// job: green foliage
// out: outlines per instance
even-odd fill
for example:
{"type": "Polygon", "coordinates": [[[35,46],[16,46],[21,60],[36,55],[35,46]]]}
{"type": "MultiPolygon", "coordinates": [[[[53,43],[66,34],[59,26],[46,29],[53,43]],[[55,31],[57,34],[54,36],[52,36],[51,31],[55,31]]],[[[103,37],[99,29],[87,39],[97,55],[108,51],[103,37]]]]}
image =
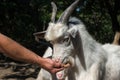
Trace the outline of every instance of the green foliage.
{"type": "MultiPolygon", "coordinates": [[[[51,12],[50,14],[51,10],[50,1],[48,0],[41,0],[43,1],[39,0],[0,0],[0,32],[6,35],[15,40],[24,46],[32,50],[37,53],[40,53],[38,52],[43,53],[45,48],[41,48],[42,47],[36,44],[37,43],[34,39],[33,33],[38,31],[42,31],[43,30],[43,26],[47,26],[47,22],[48,24],[50,17],[49,19],[51,12]],[[44,50],[40,50],[40,48],[43,49],[44,50]]],[[[40,55],[42,55],[41,53],[40,55]]]]}
{"type": "MultiPolygon", "coordinates": [[[[52,9],[51,4],[51,0],[0,0],[0,32],[5,34],[10,37],[24,45],[31,46],[30,44],[34,44],[35,43],[33,33],[38,31],[42,31],[45,26],[45,30],[46,29],[50,20],[52,9]]],[[[87,27],[88,30],[92,36],[100,42],[103,43],[108,42],[112,42],[113,40],[114,35],[112,31],[112,26],[111,19],[107,11],[107,10],[100,1],[96,0],[82,0],[82,4],[79,5],[77,9],[73,14],[73,15],[78,17],[82,19],[85,23],[87,27]]],[[[58,11],[57,17],[58,19],[61,14],[74,0],[52,0],[57,4],[58,10],[58,11]]],[[[118,18],[118,19],[120,23],[120,18],[118,18]]]]}
{"type": "Polygon", "coordinates": [[[105,8],[103,8],[104,6],[101,7],[102,4],[100,4],[100,1],[96,0],[87,0],[84,2],[85,4],[79,7],[80,9],[79,13],[78,11],[79,16],[83,21],[84,19],[84,23],[85,23],[88,30],[93,37],[98,41],[102,43],[111,43],[113,40],[114,34],[112,30],[112,24],[111,19],[105,8]]]}

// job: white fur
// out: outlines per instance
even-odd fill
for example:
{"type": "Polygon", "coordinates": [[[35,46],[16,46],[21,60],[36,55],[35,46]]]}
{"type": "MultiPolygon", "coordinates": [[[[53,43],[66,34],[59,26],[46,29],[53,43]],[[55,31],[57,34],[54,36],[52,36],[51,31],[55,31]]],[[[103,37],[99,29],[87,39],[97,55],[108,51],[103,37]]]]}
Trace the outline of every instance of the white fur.
{"type": "MultiPolygon", "coordinates": [[[[50,78],[51,74],[50,73],[43,69],[41,69],[36,80],[52,80],[51,76],[50,78]]],[[[47,50],[46,50],[44,55],[43,56],[44,58],[51,57],[52,53],[52,49],[49,47],[48,46],[47,50]]]]}
{"type": "MultiPolygon", "coordinates": [[[[47,30],[47,32],[45,36],[46,40],[51,42],[53,46],[53,53],[52,57],[55,59],[60,58],[61,61],[66,60],[66,56],[67,58],[72,57],[74,60],[74,62],[71,62],[75,65],[71,67],[63,70],[63,71],[57,73],[57,74],[61,73],[64,78],[61,79],[68,80],[120,80],[120,47],[114,45],[108,44],[102,45],[93,39],[87,31],[84,25],[81,21],[77,20],[80,22],[80,24],[73,25],[75,24],[70,24],[71,27],[69,28],[65,25],[59,23],[53,24],[55,26],[49,26],[47,30]],[[70,37],[70,42],[69,40],[70,37]],[[82,56],[84,57],[81,57],[82,56]],[[65,74],[62,74],[63,73],[65,74]]],[[[51,80],[50,74],[45,73],[45,74],[40,72],[41,74],[40,73],[38,77],[45,77],[47,79],[36,79],[39,80],[51,80]],[[45,76],[48,74],[50,76],[48,77],[45,76]]],[[[51,79],[54,80],[58,80],[56,79],[51,79]]],[[[74,19],[76,20],[78,19],[74,19]]]]}

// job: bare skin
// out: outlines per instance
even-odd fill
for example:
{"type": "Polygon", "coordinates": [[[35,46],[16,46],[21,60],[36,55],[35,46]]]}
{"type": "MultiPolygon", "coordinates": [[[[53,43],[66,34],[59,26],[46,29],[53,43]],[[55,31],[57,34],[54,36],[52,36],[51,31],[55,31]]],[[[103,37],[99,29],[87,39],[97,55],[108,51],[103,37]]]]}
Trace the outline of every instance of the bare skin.
{"type": "Polygon", "coordinates": [[[58,61],[55,61],[48,58],[43,58],[39,56],[33,52],[24,47],[15,41],[8,37],[0,33],[0,52],[4,53],[5,54],[9,57],[15,60],[16,60],[29,63],[36,64],[45,69],[51,73],[55,73],[59,71],[63,70],[62,64],[58,61]]]}

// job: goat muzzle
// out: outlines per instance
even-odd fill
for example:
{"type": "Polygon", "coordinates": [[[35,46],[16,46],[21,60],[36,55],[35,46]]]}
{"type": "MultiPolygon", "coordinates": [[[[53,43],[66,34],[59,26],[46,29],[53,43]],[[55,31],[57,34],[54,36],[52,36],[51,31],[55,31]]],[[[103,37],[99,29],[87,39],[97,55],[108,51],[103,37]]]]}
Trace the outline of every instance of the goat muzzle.
{"type": "Polygon", "coordinates": [[[66,57],[68,58],[64,58],[66,59],[62,61],[64,62],[61,63],[63,63],[63,67],[66,68],[73,67],[74,65],[74,59],[71,57],[66,57]]]}
{"type": "Polygon", "coordinates": [[[64,69],[65,68],[68,68],[72,65],[69,63],[65,63],[67,64],[63,64],[64,69]]]}

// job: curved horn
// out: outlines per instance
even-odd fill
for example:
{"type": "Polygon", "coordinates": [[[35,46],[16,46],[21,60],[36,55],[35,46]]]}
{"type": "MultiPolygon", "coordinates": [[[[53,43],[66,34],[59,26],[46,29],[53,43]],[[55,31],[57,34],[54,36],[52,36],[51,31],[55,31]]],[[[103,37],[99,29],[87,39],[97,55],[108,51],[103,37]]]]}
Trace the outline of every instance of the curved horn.
{"type": "Polygon", "coordinates": [[[52,12],[51,21],[52,22],[54,23],[55,22],[55,18],[57,10],[57,7],[55,3],[53,2],[51,2],[51,4],[53,8],[52,12]]]}
{"type": "Polygon", "coordinates": [[[66,23],[68,20],[68,19],[72,13],[73,11],[76,7],[79,2],[79,0],[77,0],[71,4],[63,13],[59,19],[58,22],[66,23]]]}

